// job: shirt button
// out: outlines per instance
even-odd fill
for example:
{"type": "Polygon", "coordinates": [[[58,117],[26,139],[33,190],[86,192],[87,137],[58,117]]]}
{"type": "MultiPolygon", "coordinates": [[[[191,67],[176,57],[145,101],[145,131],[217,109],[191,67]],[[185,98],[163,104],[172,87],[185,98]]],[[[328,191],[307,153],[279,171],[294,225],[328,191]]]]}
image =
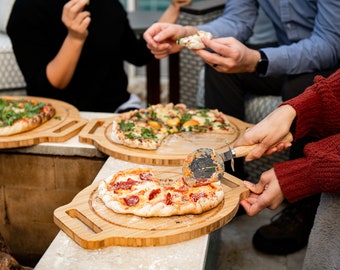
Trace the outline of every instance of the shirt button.
{"type": "Polygon", "coordinates": [[[287,23],[286,26],[287,29],[290,29],[291,28],[291,24],[289,23],[287,23]]]}

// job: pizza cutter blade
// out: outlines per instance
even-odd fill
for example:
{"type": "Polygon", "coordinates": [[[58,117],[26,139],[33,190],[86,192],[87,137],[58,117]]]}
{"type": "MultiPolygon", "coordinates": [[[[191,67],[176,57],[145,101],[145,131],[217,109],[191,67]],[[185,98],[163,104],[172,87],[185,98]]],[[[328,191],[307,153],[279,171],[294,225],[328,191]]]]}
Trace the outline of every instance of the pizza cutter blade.
{"type": "Polygon", "coordinates": [[[193,152],[188,155],[183,162],[183,171],[184,179],[189,186],[193,186],[197,183],[210,181],[212,182],[217,181],[222,179],[223,173],[225,170],[224,162],[221,155],[217,154],[214,149],[208,148],[199,148],[193,152]],[[217,178],[213,180],[209,180],[213,178],[217,178]]]}
{"type": "MultiPolygon", "coordinates": [[[[188,185],[193,185],[202,182],[213,182],[221,180],[225,169],[224,162],[231,160],[231,165],[234,172],[234,164],[233,159],[236,158],[243,157],[250,153],[258,144],[251,145],[247,146],[241,146],[231,149],[227,143],[229,150],[222,153],[218,153],[214,150],[210,148],[200,148],[189,154],[185,159],[183,163],[183,172],[184,178],[188,185]]],[[[291,142],[293,138],[290,132],[281,142],[291,142]]]]}
{"type": "Polygon", "coordinates": [[[185,180],[189,185],[193,185],[202,182],[212,182],[219,181],[222,179],[225,169],[224,162],[231,160],[231,166],[234,171],[233,159],[236,158],[246,156],[250,151],[256,147],[256,145],[239,147],[231,149],[228,144],[229,150],[223,153],[217,153],[214,149],[208,148],[200,148],[189,154],[185,159],[183,163],[183,171],[185,180]]]}

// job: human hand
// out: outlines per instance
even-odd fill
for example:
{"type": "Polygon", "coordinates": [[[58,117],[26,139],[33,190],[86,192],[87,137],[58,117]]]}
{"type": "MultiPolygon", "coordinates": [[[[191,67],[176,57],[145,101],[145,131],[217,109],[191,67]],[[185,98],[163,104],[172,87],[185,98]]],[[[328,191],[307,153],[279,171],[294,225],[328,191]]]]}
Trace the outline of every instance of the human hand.
{"type": "Polygon", "coordinates": [[[147,46],[158,60],[168,56],[168,55],[179,51],[183,48],[175,43],[179,37],[187,36],[186,28],[180,25],[167,23],[155,23],[145,31],[143,36],[146,42],[147,42],[147,46]]]}
{"type": "Polygon", "coordinates": [[[173,5],[177,8],[191,4],[192,0],[172,0],[172,5],[173,5]]]}
{"type": "Polygon", "coordinates": [[[218,72],[227,73],[235,73],[254,72],[257,63],[260,58],[260,54],[258,51],[250,49],[244,45],[244,44],[232,37],[225,38],[221,38],[211,39],[202,38],[202,42],[204,43],[206,47],[214,51],[214,54],[204,49],[194,51],[197,55],[201,57],[206,63],[214,67],[218,72]]]}
{"type": "Polygon", "coordinates": [[[276,152],[282,151],[290,147],[291,145],[289,134],[290,127],[293,121],[296,116],[296,112],[292,106],[288,105],[284,105],[279,107],[268,115],[264,119],[254,126],[246,130],[244,134],[235,142],[234,147],[241,146],[249,145],[258,144],[245,158],[246,161],[250,161],[261,157],[264,155],[270,155],[276,152]]]}
{"type": "Polygon", "coordinates": [[[257,214],[265,208],[268,208],[272,210],[276,209],[280,205],[284,199],[284,196],[280,187],[277,177],[273,168],[262,174],[258,183],[256,184],[246,181],[244,181],[245,186],[250,189],[251,193],[249,197],[245,199],[240,201],[240,203],[245,210],[249,216],[253,216],[257,214]]]}
{"type": "Polygon", "coordinates": [[[88,35],[88,27],[91,21],[90,12],[84,11],[84,7],[89,3],[89,0],[71,0],[65,4],[63,10],[62,17],[62,21],[67,28],[69,37],[71,37],[82,41],[86,39],[88,35]]]}

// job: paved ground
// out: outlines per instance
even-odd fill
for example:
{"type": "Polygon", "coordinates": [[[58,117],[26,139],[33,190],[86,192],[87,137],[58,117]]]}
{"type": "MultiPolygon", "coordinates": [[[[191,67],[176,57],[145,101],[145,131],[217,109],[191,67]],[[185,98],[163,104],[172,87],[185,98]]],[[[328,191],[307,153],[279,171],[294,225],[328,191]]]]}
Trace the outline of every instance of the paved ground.
{"type": "Polygon", "coordinates": [[[232,221],[227,224],[221,229],[212,234],[210,244],[206,270],[243,270],[247,269],[256,270],[270,269],[281,270],[297,270],[302,269],[302,265],[305,253],[305,249],[290,255],[285,256],[269,255],[258,252],[252,246],[252,239],[254,232],[261,226],[270,223],[270,219],[274,214],[282,209],[282,208],[275,211],[267,210],[262,211],[259,215],[252,217],[245,215],[235,217],[232,221]]]}

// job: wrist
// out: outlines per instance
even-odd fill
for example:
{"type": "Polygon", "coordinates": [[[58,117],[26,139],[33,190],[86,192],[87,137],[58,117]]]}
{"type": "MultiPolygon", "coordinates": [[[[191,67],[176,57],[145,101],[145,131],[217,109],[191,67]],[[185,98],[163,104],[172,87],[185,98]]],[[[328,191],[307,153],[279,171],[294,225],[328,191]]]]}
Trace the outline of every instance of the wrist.
{"type": "Polygon", "coordinates": [[[283,116],[284,120],[283,122],[287,122],[291,126],[295,119],[297,114],[295,109],[290,105],[288,104],[284,104],[286,105],[282,105],[277,109],[280,111],[280,115],[283,116]]]}
{"type": "Polygon", "coordinates": [[[178,10],[179,10],[180,6],[177,4],[173,2],[170,2],[172,3],[168,6],[171,7],[172,7],[178,10]]]}
{"type": "Polygon", "coordinates": [[[261,50],[259,50],[258,53],[260,56],[255,67],[255,71],[259,76],[263,76],[267,73],[268,65],[268,59],[265,53],[261,50]]]}
{"type": "Polygon", "coordinates": [[[185,37],[193,35],[197,33],[198,29],[196,27],[192,26],[184,26],[185,33],[183,37],[185,37]]]}
{"type": "Polygon", "coordinates": [[[169,8],[176,9],[174,10],[179,10],[180,7],[175,3],[173,2],[172,1],[168,7],[169,8]]]}

